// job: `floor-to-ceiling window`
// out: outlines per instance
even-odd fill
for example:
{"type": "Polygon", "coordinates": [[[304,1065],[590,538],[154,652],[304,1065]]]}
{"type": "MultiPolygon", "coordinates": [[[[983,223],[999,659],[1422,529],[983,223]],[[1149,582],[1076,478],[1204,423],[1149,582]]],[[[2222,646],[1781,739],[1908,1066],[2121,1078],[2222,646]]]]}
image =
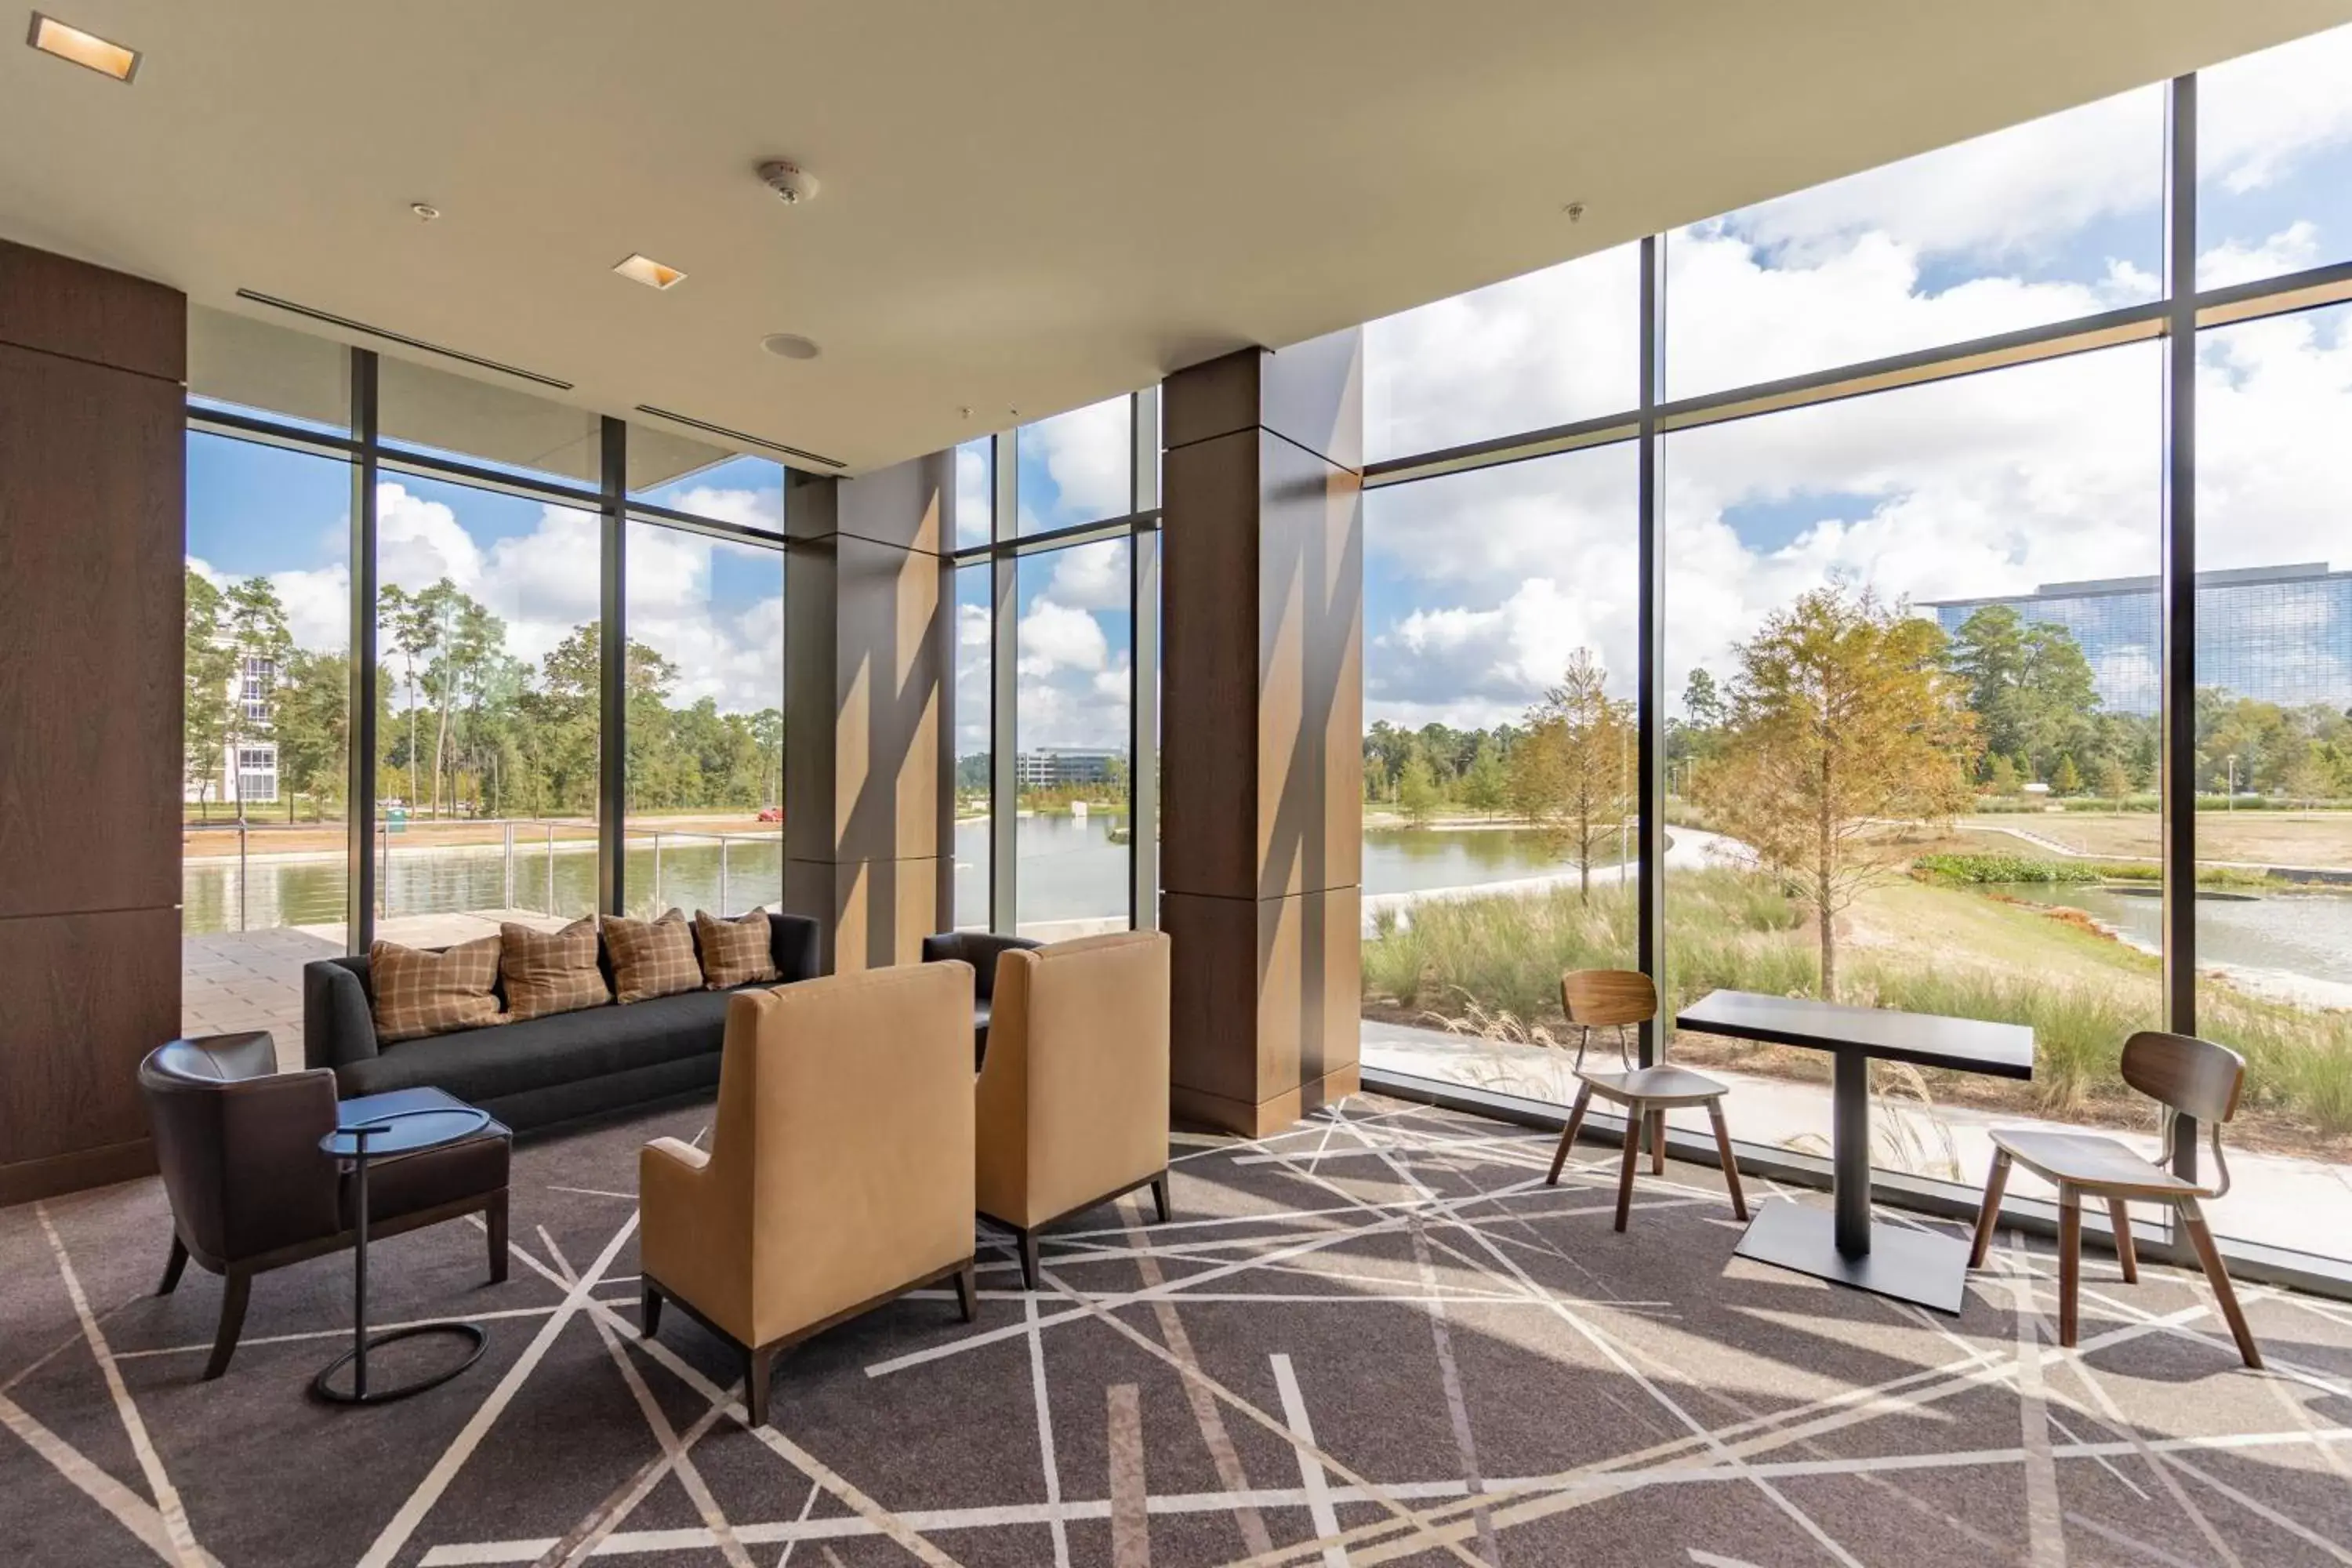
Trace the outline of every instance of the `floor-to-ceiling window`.
{"type": "MultiPolygon", "coordinates": [[[[1877,1163],[1925,1177],[1980,1178],[1990,1124],[2027,1116],[2103,1127],[2155,1152],[2155,1110],[2116,1071],[2133,1030],[2172,1026],[2230,1043],[2249,1058],[2230,1194],[2213,1212],[2224,1237],[2351,1258],[2352,986],[2335,921],[2352,859],[2330,847],[2352,774],[2352,562],[2336,544],[2352,485],[2342,454],[2352,422],[2352,111],[2342,90],[2349,27],[1778,199],[1367,326],[1366,1067],[1545,1099],[1557,1097],[1557,968],[1653,953],[1671,1007],[1718,985],[2034,1025],[2039,1056],[2030,1086],[1888,1070],[1878,1078],[1877,1163]],[[1466,850],[1444,900],[1381,888],[1383,842],[1549,840],[1510,873],[1601,887],[1609,847],[1544,823],[1510,763],[1549,721],[1557,734],[1621,735],[1655,768],[1627,789],[1583,791],[1591,821],[1624,820],[1632,883],[1654,890],[1664,918],[1646,942],[1633,906],[1611,943],[1568,942],[1540,889],[1484,890],[1466,850]],[[1596,492],[1618,452],[1622,559],[1599,563],[1575,495],[1596,492]],[[1498,1071],[1494,1039],[1536,1041],[1527,1068],[1498,1071]],[[1643,856],[1642,795],[1660,801],[1662,849],[1643,856]],[[1658,618],[1650,658],[1634,632],[1644,604],[1658,618]]],[[[1791,1156],[1827,1145],[1823,1065],[1799,1055],[1684,1036],[1670,1049],[1735,1080],[1734,1133],[1791,1156]]]]}
{"type": "MultiPolygon", "coordinates": [[[[1157,728],[1139,724],[1139,694],[1157,691],[1157,397],[1145,392],[1105,401],[961,445],[957,451],[955,595],[955,924],[1055,939],[1155,922],[1150,877],[1139,877],[1136,813],[1139,766],[1156,778],[1157,728]]],[[[1142,827],[1146,846],[1155,843],[1156,822],[1142,827]]]]}
{"type": "MultiPolygon", "coordinates": [[[[1635,958],[1633,878],[1637,542],[1633,447],[1622,442],[1536,460],[1376,489],[1366,499],[1363,1049],[1365,1062],[1555,1100],[1570,1096],[1559,978],[1565,969],[1632,967],[1635,958]]],[[[1629,301],[1620,352],[1633,355],[1629,301]]]]}
{"type": "Polygon", "coordinates": [[[598,900],[600,518],[591,510],[410,474],[388,475],[377,485],[378,584],[376,630],[380,699],[376,752],[378,933],[393,940],[450,942],[520,913],[565,920],[595,911],[598,900]]]}

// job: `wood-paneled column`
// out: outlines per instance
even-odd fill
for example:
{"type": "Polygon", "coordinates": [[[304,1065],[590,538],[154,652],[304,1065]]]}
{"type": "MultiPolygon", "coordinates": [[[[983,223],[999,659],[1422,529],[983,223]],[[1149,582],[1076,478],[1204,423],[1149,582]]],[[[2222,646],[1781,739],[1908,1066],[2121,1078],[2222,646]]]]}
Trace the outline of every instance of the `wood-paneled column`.
{"type": "Polygon", "coordinates": [[[824,922],[827,970],[847,972],[919,960],[920,938],[952,924],[951,668],[953,598],[942,552],[953,538],[954,466],[950,449],[852,479],[794,478],[787,501],[787,744],[785,907],[824,922]]]}
{"type": "Polygon", "coordinates": [[[180,824],[184,637],[185,299],[155,283],[0,241],[0,1205],[131,1177],[156,1168],[134,1072],[144,1052],[178,1034],[180,1019],[180,824]]]}
{"type": "Polygon", "coordinates": [[[1278,352],[1247,350],[1175,374],[1163,384],[1161,916],[1175,963],[1171,1103],[1175,1114],[1256,1137],[1357,1089],[1360,971],[1362,531],[1361,336],[1352,330],[1278,352]]]}

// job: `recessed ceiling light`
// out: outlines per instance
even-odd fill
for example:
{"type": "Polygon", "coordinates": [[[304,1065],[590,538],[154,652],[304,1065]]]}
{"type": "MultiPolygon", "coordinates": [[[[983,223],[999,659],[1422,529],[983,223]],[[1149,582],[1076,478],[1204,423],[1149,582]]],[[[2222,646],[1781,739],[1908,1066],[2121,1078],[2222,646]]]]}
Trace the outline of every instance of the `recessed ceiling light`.
{"type": "Polygon", "coordinates": [[[612,270],[625,277],[658,289],[667,289],[685,279],[686,275],[683,271],[657,262],[641,254],[633,254],[615,265],[612,270]]]}
{"type": "Polygon", "coordinates": [[[797,334],[778,332],[762,337],[761,345],[765,352],[782,358],[802,361],[814,360],[822,352],[818,344],[810,339],[797,334]]]}
{"type": "Polygon", "coordinates": [[[33,47],[129,84],[142,61],[140,53],[36,12],[32,16],[27,42],[33,47]]]}

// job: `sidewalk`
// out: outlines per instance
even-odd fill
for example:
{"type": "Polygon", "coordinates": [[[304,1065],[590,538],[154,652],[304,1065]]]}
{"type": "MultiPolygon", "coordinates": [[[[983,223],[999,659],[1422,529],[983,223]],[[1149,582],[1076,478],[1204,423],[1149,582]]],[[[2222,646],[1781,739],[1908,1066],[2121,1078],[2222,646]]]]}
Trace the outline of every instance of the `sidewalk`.
{"type": "MultiPolygon", "coordinates": [[[[2352,1252],[2352,1169],[2307,1158],[2230,1149],[2223,1144],[2233,1183],[2228,1196],[2205,1205],[2214,1230],[2235,1239],[2336,1257],[2352,1252]]],[[[1567,1106],[1573,1099],[1572,1053],[1367,1019],[1360,1026],[1363,1065],[1567,1106]]],[[[1981,1188],[1991,1161],[1990,1130],[1995,1127],[2063,1127],[2036,1118],[1881,1097],[1873,1100],[1874,1163],[1981,1188]]],[[[1735,1139],[1827,1157],[1832,1120],[1829,1087],[1711,1068],[1706,1072],[1732,1088],[1724,1110],[1735,1139]]],[[[1668,1112],[1669,1124],[1702,1138],[1712,1136],[1703,1108],[1668,1112]]],[[[2014,1194],[2055,1198],[2049,1185],[2020,1168],[2010,1182],[2014,1194]]],[[[2120,1135],[2130,1145],[2152,1153],[2156,1145],[2153,1115],[2146,1133],[2120,1135]]],[[[1594,1057],[1613,1067],[1614,1048],[1596,1044],[1594,1057]]]]}

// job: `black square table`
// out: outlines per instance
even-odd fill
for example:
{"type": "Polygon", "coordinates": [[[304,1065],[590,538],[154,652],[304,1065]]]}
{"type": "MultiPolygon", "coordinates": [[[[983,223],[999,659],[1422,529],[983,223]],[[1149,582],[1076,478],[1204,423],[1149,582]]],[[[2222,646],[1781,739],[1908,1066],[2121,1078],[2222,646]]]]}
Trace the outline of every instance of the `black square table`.
{"type": "Polygon", "coordinates": [[[1958,1315],[1964,1298],[1969,1243],[1926,1230],[1873,1225],[1870,1215],[1871,1170],[1868,1061],[1878,1058],[2022,1080],[2032,1078],[2035,1039],[2030,1027],[1718,989],[1678,1014],[1677,1028],[1826,1051],[1833,1056],[1832,1213],[1829,1214],[1785,1201],[1761,1204],[1736,1251],[1738,1255],[1958,1315]]]}

